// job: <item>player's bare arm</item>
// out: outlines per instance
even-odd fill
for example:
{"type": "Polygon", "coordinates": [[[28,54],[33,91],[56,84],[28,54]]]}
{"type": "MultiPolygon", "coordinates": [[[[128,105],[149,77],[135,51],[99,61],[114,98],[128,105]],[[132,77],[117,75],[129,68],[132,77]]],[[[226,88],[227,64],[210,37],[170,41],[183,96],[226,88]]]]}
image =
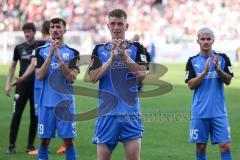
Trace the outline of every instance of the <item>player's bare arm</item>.
{"type": "Polygon", "coordinates": [[[73,69],[69,69],[67,65],[65,64],[60,55],[59,50],[60,49],[56,48],[56,57],[59,63],[60,68],[63,73],[64,77],[69,81],[72,83],[74,83],[77,77],[78,71],[79,70],[73,69]]]}
{"type": "MultiPolygon", "coordinates": [[[[96,69],[92,70],[89,71],[89,78],[90,82],[95,83],[102,78],[105,73],[107,70],[112,64],[114,58],[114,54],[112,49],[110,57],[107,61],[108,62],[103,63],[103,65],[102,65],[96,69]]],[[[91,62],[89,66],[91,67],[97,59],[98,58],[92,58],[91,62]]]]}
{"type": "Polygon", "coordinates": [[[113,44],[117,47],[113,48],[118,50],[120,55],[122,58],[122,59],[130,70],[130,71],[134,72],[139,79],[140,81],[144,80],[144,79],[146,75],[146,70],[147,70],[146,66],[137,64],[137,63],[130,58],[125,51],[124,46],[124,40],[120,39],[114,39],[113,42],[113,44]]]}
{"type": "Polygon", "coordinates": [[[231,82],[232,76],[224,72],[219,66],[219,60],[217,55],[215,55],[214,58],[213,63],[215,67],[215,69],[221,81],[227,85],[229,85],[231,82]]]}
{"type": "Polygon", "coordinates": [[[188,81],[188,85],[191,90],[195,89],[203,80],[206,74],[207,74],[210,67],[210,57],[209,57],[206,62],[205,65],[205,67],[201,74],[200,74],[196,77],[188,81]]]}
{"type": "Polygon", "coordinates": [[[11,65],[10,65],[8,74],[5,87],[5,94],[10,97],[11,85],[10,85],[14,75],[17,63],[17,61],[12,61],[11,65]]]}
{"type": "Polygon", "coordinates": [[[50,51],[50,52],[47,57],[46,59],[40,68],[36,68],[36,72],[37,78],[42,80],[42,78],[43,80],[47,72],[51,62],[52,57],[54,53],[54,51],[58,46],[58,41],[54,41],[52,44],[50,51]]]}
{"type": "Polygon", "coordinates": [[[19,84],[23,81],[25,80],[34,72],[35,66],[37,60],[34,56],[31,60],[31,63],[30,64],[22,76],[18,77],[17,77],[15,81],[11,83],[11,86],[14,86],[19,84]]]}
{"type": "Polygon", "coordinates": [[[122,57],[123,61],[127,64],[127,66],[130,70],[130,71],[134,72],[140,81],[143,81],[145,79],[147,67],[143,65],[140,65],[138,64],[134,61],[127,55],[125,51],[123,51],[123,53],[122,57]]]}

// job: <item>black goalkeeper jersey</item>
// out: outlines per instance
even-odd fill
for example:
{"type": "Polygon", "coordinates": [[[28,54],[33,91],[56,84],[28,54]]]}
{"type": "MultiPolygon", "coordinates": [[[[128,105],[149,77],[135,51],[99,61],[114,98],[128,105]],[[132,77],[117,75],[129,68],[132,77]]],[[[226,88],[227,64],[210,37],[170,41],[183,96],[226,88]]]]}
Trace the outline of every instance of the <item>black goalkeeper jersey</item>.
{"type": "MultiPolygon", "coordinates": [[[[29,45],[25,42],[20,44],[15,47],[14,51],[13,60],[17,62],[19,59],[20,63],[20,67],[19,76],[22,76],[31,62],[31,57],[32,53],[37,47],[42,46],[45,44],[45,41],[34,41],[36,42],[32,45],[29,45]]],[[[33,82],[34,80],[34,73],[33,73],[23,82],[33,82]]]]}

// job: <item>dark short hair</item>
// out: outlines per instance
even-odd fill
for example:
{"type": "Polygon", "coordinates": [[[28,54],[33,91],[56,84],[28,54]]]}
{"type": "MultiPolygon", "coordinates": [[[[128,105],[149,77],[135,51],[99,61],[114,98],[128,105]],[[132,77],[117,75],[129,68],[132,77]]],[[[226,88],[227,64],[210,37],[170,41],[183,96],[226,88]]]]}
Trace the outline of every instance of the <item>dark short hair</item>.
{"type": "Polygon", "coordinates": [[[50,21],[44,21],[42,25],[42,26],[41,30],[42,34],[49,35],[50,21]]]}
{"type": "Polygon", "coordinates": [[[57,23],[62,23],[66,29],[66,24],[65,20],[64,20],[60,18],[54,18],[50,20],[50,23],[56,24],[57,23]]]}
{"type": "Polygon", "coordinates": [[[36,32],[36,28],[34,24],[35,23],[30,22],[29,23],[25,23],[22,27],[22,29],[23,31],[28,30],[33,30],[31,31],[36,32]]]}
{"type": "Polygon", "coordinates": [[[113,17],[121,18],[124,17],[124,19],[127,19],[127,15],[125,11],[121,9],[115,9],[111,11],[110,11],[108,15],[108,18],[113,17]]]}

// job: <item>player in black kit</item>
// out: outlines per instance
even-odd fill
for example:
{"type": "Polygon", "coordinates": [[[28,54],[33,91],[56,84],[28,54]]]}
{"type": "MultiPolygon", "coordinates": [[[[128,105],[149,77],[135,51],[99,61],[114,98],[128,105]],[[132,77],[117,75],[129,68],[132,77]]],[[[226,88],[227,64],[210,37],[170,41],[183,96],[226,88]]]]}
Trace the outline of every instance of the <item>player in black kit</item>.
{"type": "MultiPolygon", "coordinates": [[[[34,72],[33,74],[21,83],[16,86],[13,108],[13,114],[10,127],[10,133],[9,142],[10,144],[8,150],[5,152],[8,154],[13,154],[16,152],[15,148],[15,144],[22,115],[23,111],[28,100],[30,101],[30,121],[28,138],[28,142],[26,148],[26,152],[34,150],[34,140],[36,135],[37,125],[37,117],[35,116],[34,105],[33,95],[34,79],[34,72]]],[[[5,89],[6,95],[10,97],[11,86],[11,82],[13,78],[18,61],[20,61],[20,66],[19,77],[24,73],[31,61],[31,55],[33,51],[38,47],[44,45],[45,41],[35,41],[35,37],[36,29],[34,23],[25,23],[22,28],[26,41],[26,42],[20,44],[15,47],[14,52],[13,59],[9,69],[8,75],[7,77],[5,89]]]]}

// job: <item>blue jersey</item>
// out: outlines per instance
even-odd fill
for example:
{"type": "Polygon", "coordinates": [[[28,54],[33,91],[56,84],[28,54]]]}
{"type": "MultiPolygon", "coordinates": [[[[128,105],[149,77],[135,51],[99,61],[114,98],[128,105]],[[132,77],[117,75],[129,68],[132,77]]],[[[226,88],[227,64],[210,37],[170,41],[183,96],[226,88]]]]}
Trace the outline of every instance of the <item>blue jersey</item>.
{"type": "MultiPolygon", "coordinates": [[[[54,52],[54,54],[51,59],[51,63],[43,81],[42,86],[41,96],[39,104],[41,106],[54,107],[58,104],[64,100],[71,100],[74,106],[74,99],[72,85],[65,78],[61,70],[57,59],[54,52]]],[[[65,64],[67,65],[69,69],[77,69],[78,71],[80,57],[79,56],[79,52],[72,48],[71,48],[64,44],[64,45],[60,46],[59,49],[60,55],[65,64]]],[[[49,53],[50,53],[51,43],[50,43],[37,49],[36,52],[37,63],[36,68],[40,68],[46,59],[49,53]]]]}
{"type": "MultiPolygon", "coordinates": [[[[140,108],[138,94],[138,88],[139,82],[134,73],[132,73],[118,55],[114,57],[114,61],[110,68],[106,71],[105,75],[100,79],[99,84],[99,95],[98,112],[98,116],[107,115],[125,115],[123,114],[140,115],[140,108]]],[[[96,46],[93,51],[91,59],[92,59],[93,63],[89,69],[90,71],[99,68],[103,64],[110,58],[111,50],[112,45],[109,43],[101,44],[96,46]]],[[[146,53],[144,47],[140,43],[136,42],[130,42],[130,41],[126,43],[126,52],[132,60],[141,65],[147,65],[146,53]]]]}
{"type": "MultiPolygon", "coordinates": [[[[227,116],[225,100],[224,95],[224,85],[223,83],[218,76],[218,75],[215,70],[214,66],[213,61],[214,56],[217,55],[219,58],[219,67],[226,73],[232,76],[233,76],[232,67],[229,59],[226,55],[222,53],[218,53],[214,51],[211,55],[210,58],[210,67],[208,72],[205,76],[203,81],[196,87],[193,94],[192,103],[192,111],[191,109],[192,118],[211,118],[218,117],[227,116]]],[[[186,77],[185,81],[186,83],[193,78],[194,78],[200,74],[201,74],[205,67],[205,64],[209,56],[205,56],[201,54],[197,55],[189,58],[189,59],[186,66],[186,77]]]]}

